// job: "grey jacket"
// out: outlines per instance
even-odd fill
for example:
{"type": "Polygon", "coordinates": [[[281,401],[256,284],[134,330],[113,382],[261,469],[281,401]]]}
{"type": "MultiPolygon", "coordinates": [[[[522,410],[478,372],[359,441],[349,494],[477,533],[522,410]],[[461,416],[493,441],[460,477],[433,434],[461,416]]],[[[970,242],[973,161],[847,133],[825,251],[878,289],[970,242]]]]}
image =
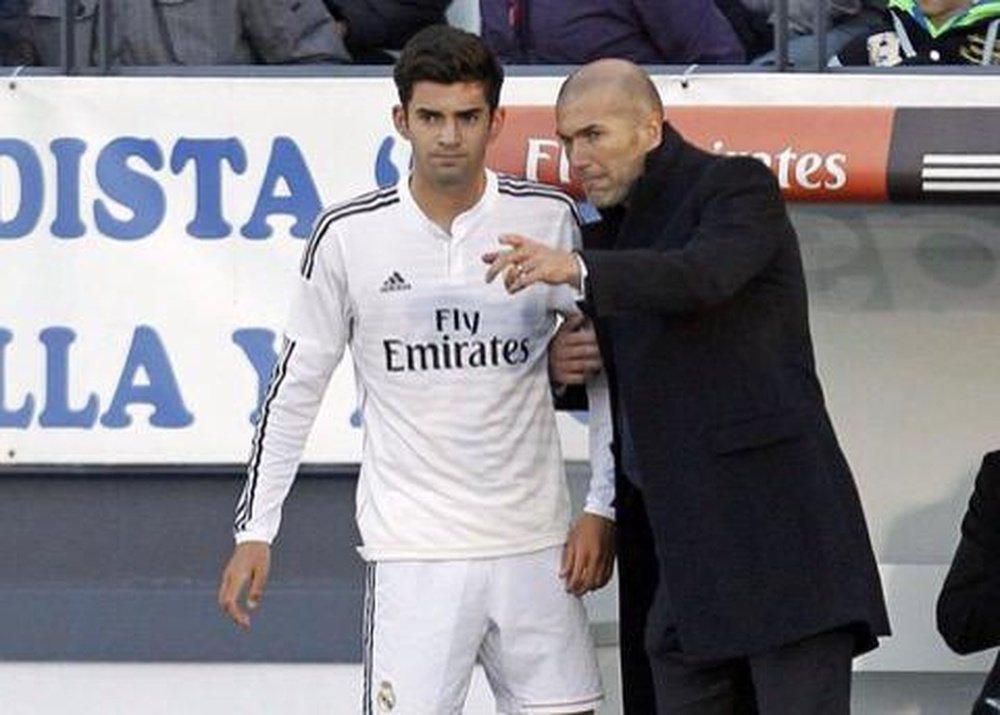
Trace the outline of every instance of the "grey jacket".
{"type": "MultiPolygon", "coordinates": [[[[351,59],[332,17],[321,0],[117,0],[113,3],[112,62],[121,65],[217,65],[262,63],[345,62],[351,59]]],[[[60,27],[64,0],[30,0],[33,39],[43,65],[61,64],[60,27]]],[[[98,0],[75,0],[76,54],[78,67],[97,64],[99,49],[98,0]]]]}

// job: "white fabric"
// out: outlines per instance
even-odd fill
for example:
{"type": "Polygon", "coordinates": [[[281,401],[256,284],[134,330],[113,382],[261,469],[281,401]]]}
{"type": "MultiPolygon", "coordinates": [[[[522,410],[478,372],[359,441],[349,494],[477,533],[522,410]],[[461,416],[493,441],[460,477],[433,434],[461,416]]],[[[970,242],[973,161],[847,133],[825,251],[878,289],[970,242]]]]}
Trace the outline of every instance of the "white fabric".
{"type": "Polygon", "coordinates": [[[567,593],[558,575],[561,548],[555,547],[538,552],[488,559],[434,562],[404,561],[370,564],[366,596],[364,713],[388,712],[385,706],[392,702],[392,711],[412,715],[460,715],[475,661],[481,661],[501,713],[578,713],[596,709],[603,697],[600,676],[584,607],[580,599],[567,593]]]}
{"type": "MultiPolygon", "coordinates": [[[[529,552],[564,542],[568,527],[568,495],[548,381],[546,350],[560,311],[576,311],[572,288],[537,285],[510,297],[499,280],[487,286],[481,254],[498,248],[500,235],[515,232],[566,250],[578,243],[579,231],[570,200],[552,188],[488,174],[485,194],[475,206],[455,219],[450,235],[431,222],[415,203],[405,182],[337,206],[321,215],[303,260],[303,274],[285,332],[289,343],[279,359],[254,442],[246,487],[237,512],[236,539],[272,541],[278,530],[281,510],[327,382],[348,345],[353,359],[365,431],[357,501],[357,517],[365,560],[473,558],[529,552]]],[[[604,446],[591,448],[596,460],[587,509],[612,517],[613,468],[610,450],[610,414],[605,385],[595,386],[592,432],[608,439],[604,446]]]]}

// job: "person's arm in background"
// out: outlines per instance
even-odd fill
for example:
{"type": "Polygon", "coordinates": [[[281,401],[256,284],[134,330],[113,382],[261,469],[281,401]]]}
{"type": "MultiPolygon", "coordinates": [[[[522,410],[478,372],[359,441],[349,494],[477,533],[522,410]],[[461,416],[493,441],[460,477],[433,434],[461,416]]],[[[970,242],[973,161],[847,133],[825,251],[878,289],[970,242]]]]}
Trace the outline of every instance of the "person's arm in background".
{"type": "Polygon", "coordinates": [[[334,18],[321,0],[240,0],[243,29],[253,50],[263,63],[271,64],[310,63],[341,63],[350,62],[351,58],[334,18]]]}
{"type": "Polygon", "coordinates": [[[937,603],[937,627],[949,647],[957,653],[966,654],[1000,645],[1000,451],[985,455],[961,528],[961,538],[937,603]]]}

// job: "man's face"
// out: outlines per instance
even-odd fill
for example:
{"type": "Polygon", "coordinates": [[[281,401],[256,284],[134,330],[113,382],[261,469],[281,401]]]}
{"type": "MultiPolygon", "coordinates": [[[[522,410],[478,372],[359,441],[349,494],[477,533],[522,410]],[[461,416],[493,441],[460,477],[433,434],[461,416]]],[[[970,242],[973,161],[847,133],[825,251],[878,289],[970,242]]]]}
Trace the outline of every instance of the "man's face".
{"type": "Polygon", "coordinates": [[[961,12],[971,6],[971,0],[919,0],[918,5],[925,16],[937,25],[941,24],[952,16],[961,12]]]}
{"type": "Polygon", "coordinates": [[[643,171],[645,155],[659,140],[659,121],[641,120],[641,114],[627,97],[616,91],[583,91],[560,102],[556,110],[557,132],[568,155],[572,174],[581,184],[588,199],[599,209],[621,204],[643,171]]]}
{"type": "Polygon", "coordinates": [[[491,114],[481,82],[466,82],[447,84],[422,81],[414,85],[411,99],[407,107],[397,106],[392,113],[397,130],[412,144],[414,173],[433,186],[444,189],[470,186],[479,180],[484,169],[486,149],[499,132],[503,122],[503,112],[499,108],[491,114]]]}

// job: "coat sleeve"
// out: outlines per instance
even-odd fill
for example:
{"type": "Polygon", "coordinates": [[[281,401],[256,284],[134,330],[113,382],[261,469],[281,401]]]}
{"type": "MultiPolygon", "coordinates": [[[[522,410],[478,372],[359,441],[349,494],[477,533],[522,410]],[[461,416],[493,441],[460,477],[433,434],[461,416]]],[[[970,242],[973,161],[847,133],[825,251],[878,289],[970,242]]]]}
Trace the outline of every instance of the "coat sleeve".
{"type": "Polygon", "coordinates": [[[794,237],[776,181],[769,169],[756,159],[738,158],[718,162],[707,171],[693,191],[699,192],[699,221],[690,239],[679,249],[586,250],[582,253],[588,269],[586,310],[596,317],[625,313],[685,314],[708,310],[729,300],[768,265],[779,248],[794,237]]]}
{"type": "Polygon", "coordinates": [[[967,654],[1000,645],[1000,452],[993,452],[985,457],[961,528],[961,538],[937,603],[937,627],[946,642],[956,653],[967,654]]]}

